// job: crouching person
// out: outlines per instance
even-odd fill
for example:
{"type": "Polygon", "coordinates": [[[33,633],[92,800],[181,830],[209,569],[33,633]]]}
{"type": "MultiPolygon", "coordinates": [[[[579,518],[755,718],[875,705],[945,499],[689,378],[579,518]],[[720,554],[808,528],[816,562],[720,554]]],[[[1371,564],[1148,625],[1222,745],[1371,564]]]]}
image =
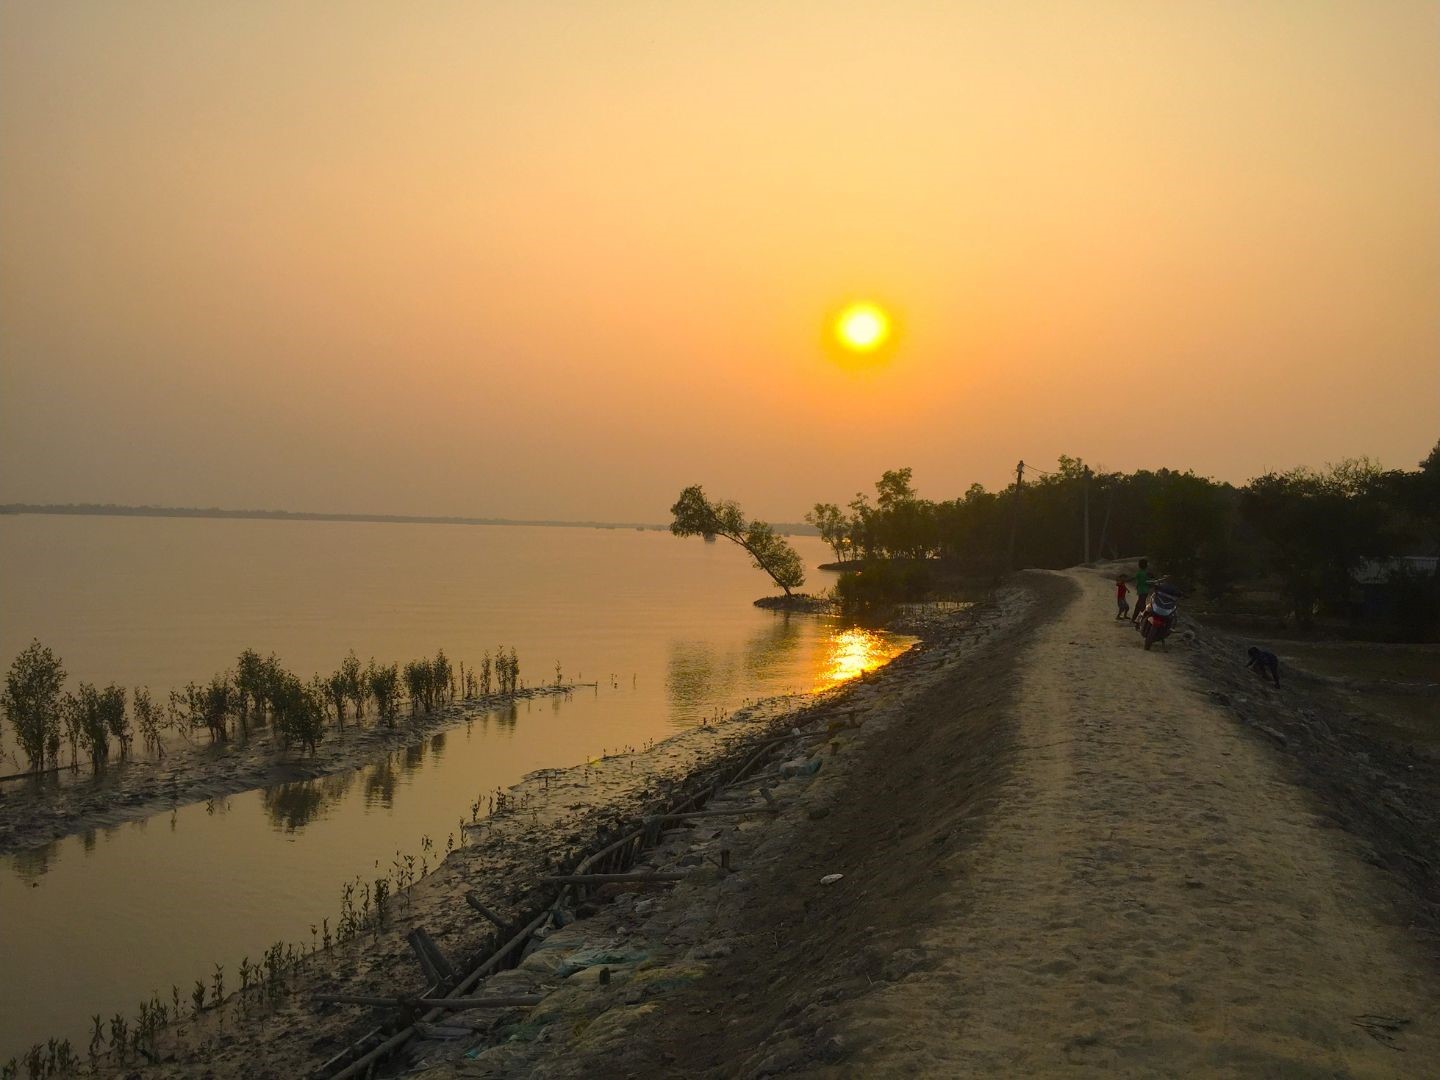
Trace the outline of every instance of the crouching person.
{"type": "Polygon", "coordinates": [[[1248,651],[1249,659],[1246,667],[1263,677],[1267,676],[1272,679],[1275,686],[1279,687],[1278,668],[1278,657],[1272,652],[1251,646],[1248,651]]]}

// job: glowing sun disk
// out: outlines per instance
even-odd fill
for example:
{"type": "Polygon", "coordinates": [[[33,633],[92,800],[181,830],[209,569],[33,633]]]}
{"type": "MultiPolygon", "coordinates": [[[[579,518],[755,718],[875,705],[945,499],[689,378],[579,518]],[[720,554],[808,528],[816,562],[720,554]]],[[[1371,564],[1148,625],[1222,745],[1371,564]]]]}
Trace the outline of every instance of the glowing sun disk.
{"type": "Polygon", "coordinates": [[[860,303],[846,308],[837,319],[835,325],[835,334],[838,342],[847,349],[858,352],[869,352],[884,344],[890,333],[890,319],[886,312],[874,304],[860,303]]]}

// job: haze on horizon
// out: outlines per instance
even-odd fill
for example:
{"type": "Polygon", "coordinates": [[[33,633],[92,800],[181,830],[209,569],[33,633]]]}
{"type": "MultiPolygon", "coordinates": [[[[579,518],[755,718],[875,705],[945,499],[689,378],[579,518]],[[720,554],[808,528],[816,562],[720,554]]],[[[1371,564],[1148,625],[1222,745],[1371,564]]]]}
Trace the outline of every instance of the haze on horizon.
{"type": "Polygon", "coordinates": [[[1111,3],[570,3],[92,3],[10,0],[0,21],[0,502],[106,502],[524,518],[659,520],[684,485],[698,482],[768,518],[794,522],[816,499],[843,501],[888,468],[910,465],[928,498],[1004,483],[1019,457],[1047,468],[1063,452],[1112,468],[1176,466],[1239,482],[1262,471],[1361,455],[1412,468],[1440,435],[1440,12],[1433,2],[1111,3]],[[825,320],[856,299],[884,304],[899,330],[882,364],[840,366],[824,343],[825,320]]]}

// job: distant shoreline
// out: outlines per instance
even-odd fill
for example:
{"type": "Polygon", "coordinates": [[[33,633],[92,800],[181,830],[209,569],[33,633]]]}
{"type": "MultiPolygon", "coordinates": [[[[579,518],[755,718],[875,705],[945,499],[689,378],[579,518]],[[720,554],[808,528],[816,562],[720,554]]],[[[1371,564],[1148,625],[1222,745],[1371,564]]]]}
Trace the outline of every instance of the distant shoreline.
{"type": "Polygon", "coordinates": [[[123,516],[181,518],[204,518],[420,524],[540,526],[555,527],[627,528],[661,530],[666,527],[658,524],[590,521],[533,520],[447,516],[330,513],[278,510],[166,507],[87,503],[83,504],[0,504],[0,514],[29,514],[87,516],[123,516]]]}
{"type": "MultiPolygon", "coordinates": [[[[0,504],[0,515],[132,516],[137,517],[239,519],[415,524],[527,526],[668,531],[668,526],[656,523],[486,518],[449,516],[306,512],[302,511],[144,506],[133,506],[114,504],[15,504],[0,504]]],[[[778,531],[790,534],[816,535],[814,528],[806,524],[778,523],[774,526],[778,531]]]]}

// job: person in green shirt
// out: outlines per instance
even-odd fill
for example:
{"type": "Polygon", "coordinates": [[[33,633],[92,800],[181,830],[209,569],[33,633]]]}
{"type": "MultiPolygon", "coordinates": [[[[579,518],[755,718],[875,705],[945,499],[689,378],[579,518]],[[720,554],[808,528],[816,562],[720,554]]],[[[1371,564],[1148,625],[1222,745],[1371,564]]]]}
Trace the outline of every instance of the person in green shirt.
{"type": "Polygon", "coordinates": [[[1131,623],[1137,625],[1145,606],[1146,599],[1151,587],[1151,580],[1148,570],[1148,562],[1147,558],[1140,558],[1135,579],[1136,600],[1131,623]]]}

